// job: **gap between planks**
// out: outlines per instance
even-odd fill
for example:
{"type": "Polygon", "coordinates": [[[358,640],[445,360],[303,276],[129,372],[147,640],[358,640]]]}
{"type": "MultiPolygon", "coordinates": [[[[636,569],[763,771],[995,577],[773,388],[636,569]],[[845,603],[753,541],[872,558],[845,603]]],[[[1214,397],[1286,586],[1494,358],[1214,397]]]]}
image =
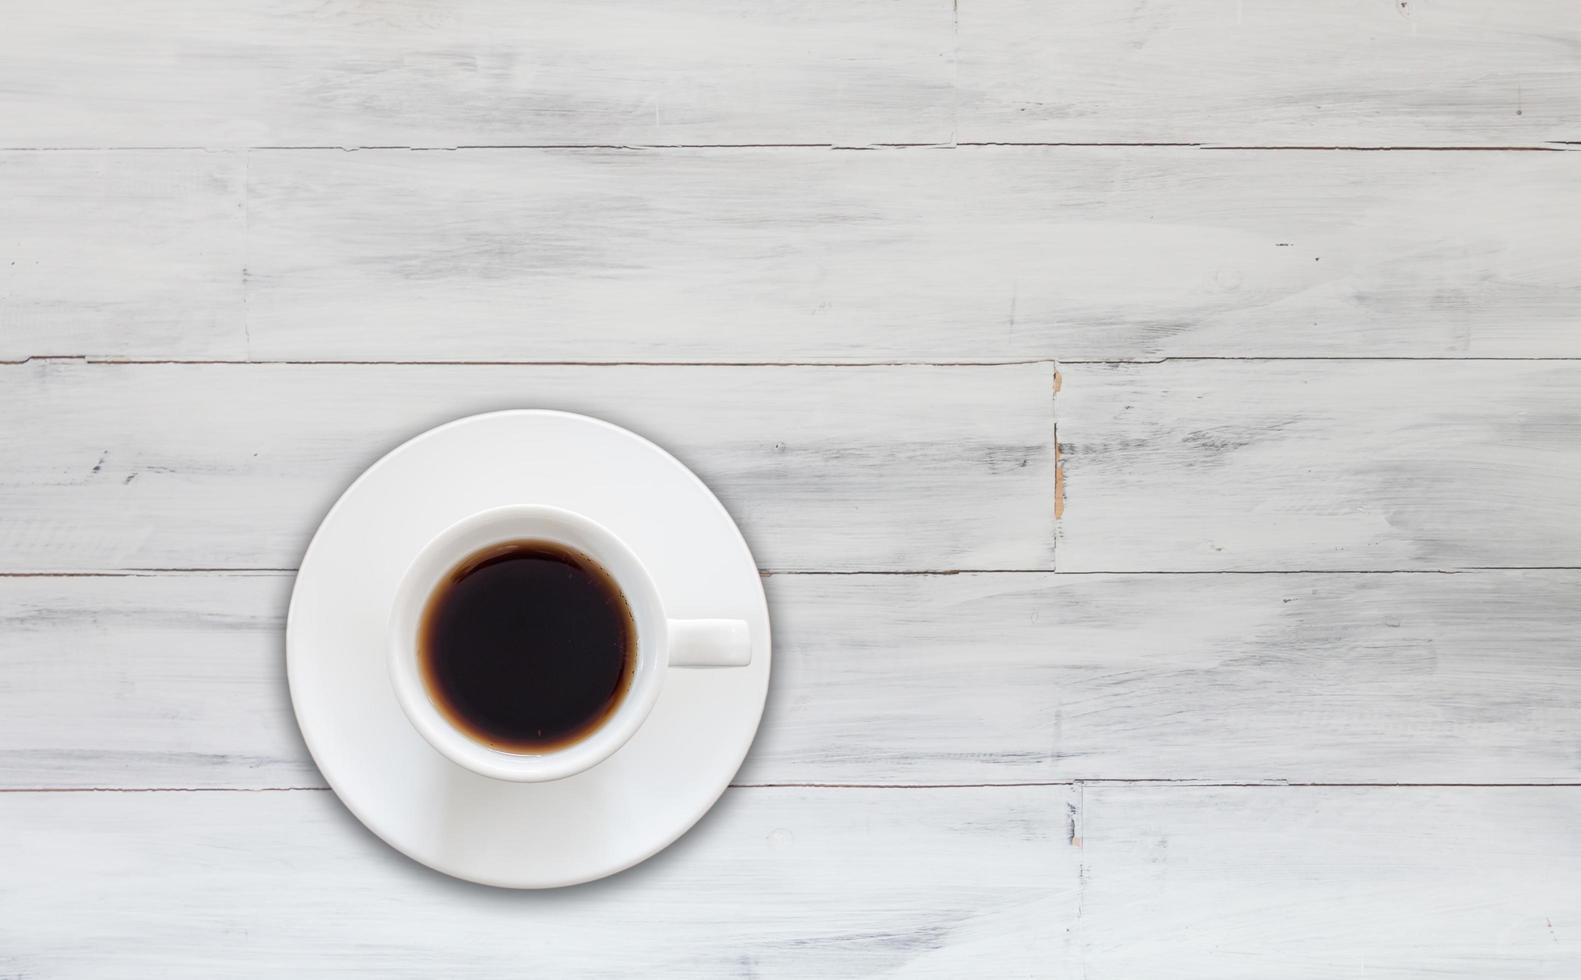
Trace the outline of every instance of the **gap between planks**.
{"type": "Polygon", "coordinates": [[[1239,144],[1208,142],[1152,141],[1016,141],[880,142],[863,144],[805,143],[554,143],[426,145],[346,145],[314,144],[237,146],[169,145],[35,146],[0,147],[0,152],[139,152],[162,151],[240,152],[340,151],[345,152],[449,152],[483,150],[685,151],[690,150],[820,150],[855,152],[886,150],[1064,148],[1150,148],[1266,152],[1296,151],[1369,152],[1571,152],[1581,149],[1581,142],[1555,140],[1531,144],[1498,145],[1283,144],[1239,144]]]}
{"type": "MultiPolygon", "coordinates": [[[[494,360],[395,360],[361,359],[351,360],[255,359],[140,359],[86,355],[34,354],[18,359],[0,360],[0,366],[22,366],[34,362],[54,364],[83,364],[99,366],[331,366],[528,367],[649,367],[662,368],[685,367],[806,367],[829,368],[917,367],[999,367],[1055,364],[1053,358],[981,361],[870,360],[866,361],[728,361],[494,360]]],[[[1461,358],[1443,358],[1452,361],[1468,360],[1461,358]]]]}
{"type": "MultiPolygon", "coordinates": [[[[730,783],[728,788],[735,790],[815,789],[820,790],[1003,790],[1033,788],[1137,787],[1281,789],[1436,789],[1581,788],[1581,781],[1529,782],[1324,782],[1280,780],[1236,780],[1147,778],[1135,779],[1117,778],[983,783],[843,783],[819,782],[730,783]]],[[[190,793],[327,793],[333,790],[326,786],[228,787],[198,787],[162,786],[158,787],[0,787],[0,794],[190,793]]]]}
{"type": "Polygon", "coordinates": [[[1408,362],[1462,364],[1485,362],[1581,362],[1581,356],[1488,356],[1466,357],[1434,356],[1269,356],[1173,355],[1145,358],[1072,359],[1044,358],[1000,360],[828,360],[783,361],[527,360],[411,360],[389,359],[241,359],[123,358],[95,355],[63,354],[32,354],[22,358],[0,359],[0,366],[23,366],[33,363],[109,366],[300,366],[529,367],[652,367],[656,368],[699,367],[869,368],[880,367],[1001,367],[1039,365],[1120,366],[1204,362],[1314,362],[1360,364],[1375,362],[1408,362]]]}
{"type": "MultiPolygon", "coordinates": [[[[966,575],[1051,575],[1066,576],[1178,576],[1427,575],[1453,575],[1465,573],[1519,571],[1543,572],[1558,571],[1581,571],[1581,566],[1557,565],[1466,566],[1446,569],[1289,569],[1141,570],[1084,570],[1062,571],[1046,568],[982,568],[915,570],[758,570],[760,577],[825,576],[940,577],[966,575]]],[[[134,567],[108,570],[22,571],[0,571],[0,578],[98,578],[215,575],[236,576],[294,574],[300,569],[292,567],[134,567]]]]}

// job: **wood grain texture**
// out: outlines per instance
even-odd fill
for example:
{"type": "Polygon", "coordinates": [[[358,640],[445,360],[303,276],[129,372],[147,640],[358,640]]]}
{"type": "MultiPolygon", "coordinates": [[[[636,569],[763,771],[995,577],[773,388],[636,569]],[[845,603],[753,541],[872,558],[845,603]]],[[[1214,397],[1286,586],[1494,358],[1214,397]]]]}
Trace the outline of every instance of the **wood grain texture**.
{"type": "Polygon", "coordinates": [[[1266,6],[1219,0],[772,0],[749,7],[530,0],[64,1],[0,9],[0,362],[0,545],[0,976],[816,976],[1171,978],[1554,978],[1581,976],[1581,603],[1581,280],[1581,6],[1547,0],[1378,0],[1266,6]],[[376,842],[324,789],[290,718],[281,634],[293,567],[320,516],[358,471],[411,434],[460,414],[522,405],[607,416],[671,448],[720,493],[766,569],[777,660],[763,727],[733,789],[678,845],[615,879],[544,895],[500,892],[448,880],[376,842]]]}
{"type": "Polygon", "coordinates": [[[1406,0],[1278,4],[1210,0],[1041,2],[1037,0],[963,0],[959,5],[957,138],[963,141],[1171,141],[1252,145],[1530,145],[1581,138],[1581,9],[1572,4],[1535,0],[1406,0]]]}
{"type": "Polygon", "coordinates": [[[374,839],[327,793],[0,794],[0,849],[7,871],[0,879],[0,969],[12,976],[223,977],[256,975],[260,968],[319,976],[492,977],[523,970],[546,976],[786,976],[1042,977],[1062,948],[1076,893],[1076,850],[1067,845],[1067,788],[896,790],[732,790],[690,836],[652,860],[611,880],[553,893],[512,893],[463,884],[417,866],[374,839]]]}
{"type": "Polygon", "coordinates": [[[1065,366],[1058,408],[1065,497],[1059,549],[1060,570],[1162,570],[1447,569],[1486,566],[1581,566],[1581,499],[1574,491],[1581,474],[1581,375],[1570,362],[1223,362],[1065,366]]]}
{"type": "Polygon", "coordinates": [[[102,577],[0,577],[0,674],[26,682],[0,685],[0,788],[319,787],[326,785],[308,755],[293,717],[285,674],[284,624],[293,577],[282,573],[197,573],[102,577]]]}
{"type": "Polygon", "coordinates": [[[237,155],[166,151],[130,153],[52,153],[0,152],[0,359],[20,359],[28,356],[91,353],[116,356],[242,357],[245,353],[243,295],[243,160],[237,155]]]}
{"type": "Polygon", "coordinates": [[[1073,926],[1077,975],[1094,980],[1129,978],[1250,978],[1407,980],[1426,976],[1456,978],[1564,978],[1581,972],[1581,840],[1573,831],[1581,820],[1581,788],[1205,788],[1155,787],[1085,787],[1079,822],[1083,882],[1080,914],[1073,926]]]}
{"type": "MultiPolygon", "coordinates": [[[[1116,779],[1378,783],[1581,782],[1581,662],[1572,639],[1581,632],[1581,571],[1500,571],[1436,575],[772,575],[765,580],[775,627],[775,674],[764,722],[737,784],[937,785],[1116,779]]],[[[102,577],[0,577],[0,674],[28,681],[0,688],[0,789],[323,787],[297,735],[283,676],[282,636],[290,575],[193,573],[102,577]]]]}
{"type": "Polygon", "coordinates": [[[389,449],[435,424],[490,409],[541,407],[587,412],[625,425],[672,450],[702,476],[743,526],[761,566],[769,569],[892,570],[955,568],[1048,568],[1052,557],[1051,366],[790,368],[521,366],[112,365],[46,361],[0,368],[0,449],[9,461],[0,481],[7,507],[0,517],[0,570],[45,571],[133,568],[293,568],[321,516],[355,476],[389,449]]]}
{"type": "Polygon", "coordinates": [[[1581,23],[1573,5],[1536,0],[1345,3],[1263,6],[1192,0],[1038,4],[1030,0],[768,3],[731,11],[700,3],[586,5],[478,0],[436,7],[418,2],[244,3],[219,6],[171,0],[129,8],[102,0],[73,0],[12,11],[0,67],[0,130],[8,146],[454,145],[964,142],[1232,142],[1244,144],[1530,145],[1581,138],[1581,67],[1575,54],[1581,23]]]}
{"type": "Polygon", "coordinates": [[[253,354],[260,358],[611,360],[665,361],[1114,359],[1208,355],[1372,355],[1516,356],[1581,354],[1573,257],[1581,252],[1581,154],[1351,154],[1095,148],[845,151],[824,150],[339,152],[257,152],[249,163],[248,315],[253,354]]]}
{"type": "Polygon", "coordinates": [[[390,151],[15,153],[0,156],[19,193],[2,205],[21,237],[0,240],[0,282],[0,357],[66,353],[141,358],[655,361],[952,361],[1143,359],[1165,356],[1581,356],[1572,256],[1581,252],[1581,154],[1322,153],[1140,148],[977,148],[948,150],[390,151]]]}
{"type": "Polygon", "coordinates": [[[0,139],[8,146],[88,147],[117,146],[387,145],[825,143],[852,139],[939,143],[951,138],[953,58],[952,12],[948,0],[823,0],[810,4],[775,0],[732,11],[697,2],[571,4],[540,0],[471,0],[447,4],[361,0],[252,0],[220,6],[176,0],[139,4],[135,10],[106,0],[65,0],[59,4],[21,6],[9,13],[0,67],[0,139]]]}
{"type": "MultiPolygon", "coordinates": [[[[1488,571],[1451,574],[1145,575],[1033,576],[1038,584],[1005,582],[1001,608],[1018,590],[1028,592],[1029,615],[1048,622],[1044,690],[1056,710],[1053,745],[1055,778],[1391,783],[1402,782],[1581,782],[1581,655],[1574,641],[1581,629],[1576,600],[1581,571],[1488,571]]],[[[979,633],[1001,636],[986,620],[1015,618],[989,607],[979,633]]]]}

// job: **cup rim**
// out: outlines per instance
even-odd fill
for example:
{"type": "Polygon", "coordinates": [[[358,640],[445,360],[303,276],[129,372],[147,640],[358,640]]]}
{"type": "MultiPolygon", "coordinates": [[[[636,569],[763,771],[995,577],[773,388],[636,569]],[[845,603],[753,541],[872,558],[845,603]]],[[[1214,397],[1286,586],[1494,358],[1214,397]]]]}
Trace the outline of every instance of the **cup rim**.
{"type": "Polygon", "coordinates": [[[656,703],[667,661],[667,621],[653,579],[636,554],[610,529],[581,513],[548,505],[512,504],[479,511],[457,520],[429,540],[410,561],[395,592],[387,627],[389,672],[396,699],[410,723],[434,749],[459,766],[485,776],[508,781],[539,782],[566,778],[596,766],[619,750],[637,732],[656,703]],[[485,744],[458,728],[433,702],[418,665],[418,629],[434,588],[445,575],[474,552],[512,540],[546,540],[580,551],[601,566],[619,588],[634,620],[636,664],[623,698],[596,729],[570,743],[541,753],[511,752],[485,744]]]}

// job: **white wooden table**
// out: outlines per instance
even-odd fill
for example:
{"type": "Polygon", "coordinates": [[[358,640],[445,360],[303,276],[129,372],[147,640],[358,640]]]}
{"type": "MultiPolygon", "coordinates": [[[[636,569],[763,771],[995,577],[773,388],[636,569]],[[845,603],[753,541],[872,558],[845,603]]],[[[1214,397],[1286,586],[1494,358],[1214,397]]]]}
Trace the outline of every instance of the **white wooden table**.
{"type": "Polygon", "coordinates": [[[1581,962],[1581,6],[1564,0],[775,0],[752,4],[487,0],[0,1],[0,862],[0,977],[299,976],[1578,977],[1581,962]],[[509,893],[456,883],[388,851],[341,808],[308,759],[288,710],[281,632],[293,567],[325,507],[365,464],[423,427],[474,411],[556,406],[606,416],[668,445],[715,486],[756,549],[776,620],[776,673],[764,727],[736,785],[691,836],[638,870],[569,892],[509,893]]]}

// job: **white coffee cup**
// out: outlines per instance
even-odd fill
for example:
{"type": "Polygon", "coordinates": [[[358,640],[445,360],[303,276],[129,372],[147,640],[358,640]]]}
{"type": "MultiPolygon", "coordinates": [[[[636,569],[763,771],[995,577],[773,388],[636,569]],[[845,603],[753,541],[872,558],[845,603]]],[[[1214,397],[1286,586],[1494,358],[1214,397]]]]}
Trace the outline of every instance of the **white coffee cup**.
{"type": "Polygon", "coordinates": [[[585,771],[612,755],[640,729],[658,698],[669,667],[741,667],[751,662],[751,640],[746,622],[732,619],[671,619],[666,616],[656,585],[640,560],[615,534],[591,519],[561,508],[532,505],[512,505],[484,511],[463,519],[433,538],[410,564],[396,592],[389,627],[390,674],[398,702],[416,729],[434,748],[456,764],[484,776],[513,781],[550,781],[585,771]],[[425,608],[436,587],[466,558],[492,545],[521,540],[550,541],[587,555],[610,574],[626,599],[635,629],[635,662],[630,683],[622,699],[596,729],[572,743],[538,753],[504,751],[482,742],[455,726],[434,702],[422,677],[419,662],[419,633],[425,608]]]}

